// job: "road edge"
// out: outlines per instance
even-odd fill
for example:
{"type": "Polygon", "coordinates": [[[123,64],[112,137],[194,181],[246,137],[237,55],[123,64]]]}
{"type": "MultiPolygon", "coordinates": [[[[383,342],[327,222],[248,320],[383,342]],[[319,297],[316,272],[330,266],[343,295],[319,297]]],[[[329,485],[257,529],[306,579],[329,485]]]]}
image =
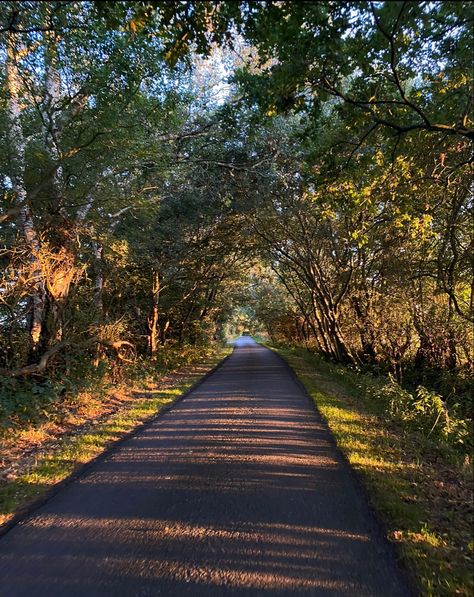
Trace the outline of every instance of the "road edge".
{"type": "Polygon", "coordinates": [[[231,357],[235,350],[235,345],[231,352],[220,361],[200,378],[196,381],[185,391],[168,404],[165,404],[161,409],[139,423],[132,429],[116,440],[111,442],[105,449],[96,456],[87,462],[82,464],[78,464],[71,474],[55,484],[41,496],[22,507],[20,507],[10,520],[0,525],[0,539],[4,536],[19,524],[31,517],[38,509],[44,505],[65,487],[85,474],[96,464],[104,460],[116,451],[119,447],[138,433],[144,430],[162,416],[168,412],[177,404],[183,400],[200,386],[212,375],[225,364],[226,361],[231,357]]]}
{"type": "Polygon", "coordinates": [[[331,441],[338,455],[345,468],[347,468],[359,495],[364,501],[373,519],[374,524],[374,528],[389,552],[391,552],[397,564],[401,578],[409,592],[406,597],[417,597],[422,595],[418,581],[413,572],[408,566],[405,560],[405,556],[399,547],[388,538],[388,528],[385,521],[373,504],[370,498],[370,493],[360,474],[351,465],[346,455],[338,444],[334,435],[327,421],[320,411],[316,403],[311,397],[303,382],[296,372],[281,354],[277,350],[259,342],[259,345],[275,354],[288,370],[291,376],[307,398],[312,407],[329,433],[331,441]]]}

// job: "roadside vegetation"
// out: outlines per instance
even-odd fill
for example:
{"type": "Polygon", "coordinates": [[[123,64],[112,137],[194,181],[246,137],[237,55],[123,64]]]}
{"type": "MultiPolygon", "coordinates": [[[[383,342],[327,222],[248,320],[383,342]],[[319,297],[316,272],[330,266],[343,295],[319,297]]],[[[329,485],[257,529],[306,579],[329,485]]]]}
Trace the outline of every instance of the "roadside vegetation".
{"type": "Polygon", "coordinates": [[[219,363],[231,350],[227,347],[197,350],[189,347],[168,355],[168,362],[132,368],[122,374],[121,381],[88,388],[70,396],[68,402],[44,405],[40,415],[35,411],[36,418],[26,421],[0,438],[0,533],[3,525],[34,502],[42,498],[58,484],[109,448],[112,444],[137,428],[171,404],[219,363]]]}
{"type": "Polygon", "coordinates": [[[437,396],[430,396],[429,392],[410,394],[390,378],[378,378],[329,363],[308,350],[300,348],[291,349],[276,347],[276,351],[287,360],[299,377],[334,435],[338,445],[366,488],[368,497],[390,540],[396,544],[405,564],[423,595],[471,595],[473,590],[472,570],[474,558],[472,531],[473,522],[472,491],[473,473],[469,445],[471,439],[462,422],[440,411],[437,396]]]}
{"type": "MultiPolygon", "coordinates": [[[[472,465],[472,386],[474,367],[473,102],[472,62],[474,27],[473,3],[452,1],[418,2],[164,1],[21,1],[0,2],[0,53],[6,66],[0,73],[0,430],[2,442],[25,433],[30,440],[80,412],[102,412],[116,386],[140,387],[190,351],[197,357],[236,334],[249,331],[282,346],[302,346],[319,355],[348,396],[354,396],[400,438],[410,437],[407,470],[448,471],[461,480],[472,465]]],[[[431,534],[428,502],[435,517],[439,496],[454,489],[443,477],[431,494],[418,482],[426,498],[417,524],[393,525],[409,549],[408,534],[431,534]]],[[[466,528],[464,488],[451,507],[452,529],[466,528]]],[[[446,553],[459,547],[453,578],[460,579],[465,545],[456,539],[446,553]]],[[[432,586],[456,593],[457,585],[445,576],[432,586]]],[[[398,465],[388,466],[382,483],[396,483],[398,465]]],[[[443,548],[433,548],[424,559],[438,562],[443,548]]],[[[431,582],[420,567],[427,592],[431,582]]]]}

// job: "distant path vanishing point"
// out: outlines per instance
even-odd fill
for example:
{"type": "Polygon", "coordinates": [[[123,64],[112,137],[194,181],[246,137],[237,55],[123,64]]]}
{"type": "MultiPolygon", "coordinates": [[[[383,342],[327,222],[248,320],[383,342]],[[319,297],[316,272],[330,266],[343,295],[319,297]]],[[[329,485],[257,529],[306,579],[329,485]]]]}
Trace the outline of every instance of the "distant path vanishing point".
{"type": "Polygon", "coordinates": [[[39,509],[0,539],[0,597],[187,596],[236,596],[333,595],[390,597],[412,595],[398,572],[395,557],[372,516],[347,464],[342,460],[325,425],[288,368],[276,354],[243,336],[231,357],[203,383],[163,415],[86,470],[81,477],[66,486],[39,509]]]}

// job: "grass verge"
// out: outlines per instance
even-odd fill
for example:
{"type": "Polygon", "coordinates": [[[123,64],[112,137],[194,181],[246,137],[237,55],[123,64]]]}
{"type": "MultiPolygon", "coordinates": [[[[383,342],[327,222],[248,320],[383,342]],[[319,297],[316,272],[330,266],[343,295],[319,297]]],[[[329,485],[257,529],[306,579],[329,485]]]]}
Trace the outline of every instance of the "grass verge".
{"type": "MultiPolygon", "coordinates": [[[[83,425],[76,426],[73,433],[55,437],[53,442],[49,441],[24,468],[0,483],[0,530],[8,524],[16,514],[43,497],[57,484],[63,481],[82,466],[100,455],[112,444],[137,428],[172,403],[211,370],[230,352],[230,348],[217,348],[201,353],[201,358],[193,359],[193,366],[189,366],[189,358],[185,361],[188,366],[171,372],[163,383],[163,369],[157,369],[157,374],[155,378],[149,373],[146,384],[128,388],[128,400],[124,399],[112,413],[106,413],[97,419],[83,421],[83,425]]],[[[23,430],[22,434],[42,434],[41,427],[23,430]]],[[[173,363],[174,369],[180,362],[174,358],[173,363]]]]}
{"type": "Polygon", "coordinates": [[[393,421],[388,420],[370,398],[358,389],[357,374],[320,360],[317,356],[303,349],[285,349],[271,347],[289,363],[300,379],[333,433],[340,448],[365,485],[372,505],[386,529],[388,538],[397,545],[402,558],[418,584],[420,593],[429,596],[473,594],[472,487],[472,467],[464,465],[438,449],[433,443],[393,421]]]}

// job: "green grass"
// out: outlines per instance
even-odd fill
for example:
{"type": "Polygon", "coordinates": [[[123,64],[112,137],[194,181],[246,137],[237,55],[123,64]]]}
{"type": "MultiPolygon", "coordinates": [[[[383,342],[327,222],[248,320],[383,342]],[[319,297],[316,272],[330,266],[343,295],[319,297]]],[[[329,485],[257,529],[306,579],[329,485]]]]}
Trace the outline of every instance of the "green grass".
{"type": "MultiPolygon", "coordinates": [[[[143,397],[138,398],[106,419],[95,424],[84,433],[58,440],[55,448],[40,456],[27,472],[0,486],[0,522],[7,522],[19,510],[43,496],[56,484],[64,480],[81,466],[100,455],[113,443],[132,431],[178,398],[202,377],[202,372],[189,375],[171,387],[153,390],[147,389],[143,391],[143,397]]],[[[228,348],[205,352],[205,357],[197,362],[209,370],[224,358],[229,352],[228,348]]],[[[173,365],[178,364],[174,360],[173,365]]]]}
{"type": "Polygon", "coordinates": [[[404,428],[399,422],[390,420],[377,404],[361,391],[360,376],[348,370],[325,362],[303,349],[274,349],[289,363],[303,383],[334,435],[338,445],[365,485],[372,505],[386,529],[387,535],[396,545],[421,594],[430,596],[447,595],[473,595],[472,554],[472,513],[470,484],[472,471],[456,462],[451,453],[438,449],[429,438],[422,437],[413,430],[404,428]]]}

